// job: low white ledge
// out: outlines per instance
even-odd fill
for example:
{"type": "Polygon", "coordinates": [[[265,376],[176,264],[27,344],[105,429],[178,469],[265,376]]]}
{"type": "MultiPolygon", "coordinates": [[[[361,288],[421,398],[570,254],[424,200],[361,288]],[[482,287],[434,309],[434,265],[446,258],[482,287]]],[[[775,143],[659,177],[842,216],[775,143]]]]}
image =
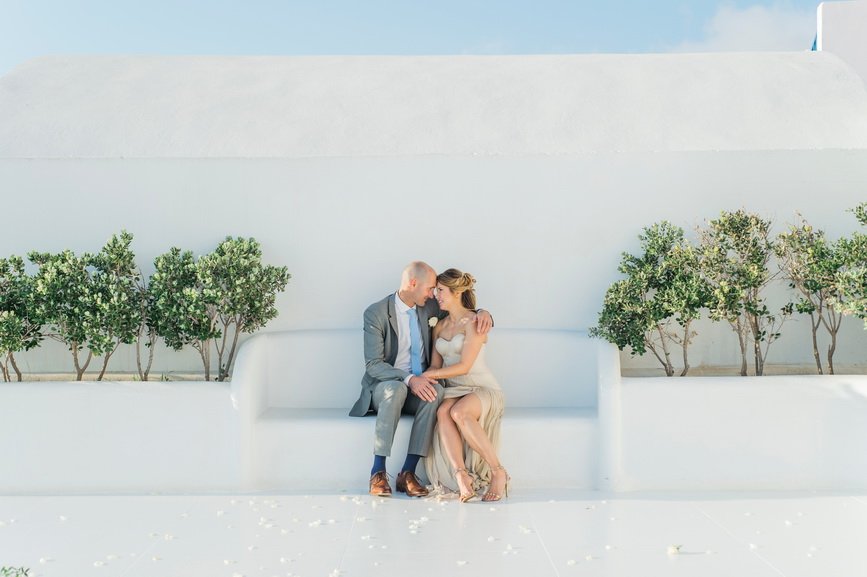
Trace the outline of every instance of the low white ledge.
{"type": "Polygon", "coordinates": [[[806,375],[765,377],[625,378],[602,381],[600,416],[606,442],[603,449],[608,488],[621,491],[642,490],[864,490],[867,486],[867,376],[828,376],[806,375]]]}

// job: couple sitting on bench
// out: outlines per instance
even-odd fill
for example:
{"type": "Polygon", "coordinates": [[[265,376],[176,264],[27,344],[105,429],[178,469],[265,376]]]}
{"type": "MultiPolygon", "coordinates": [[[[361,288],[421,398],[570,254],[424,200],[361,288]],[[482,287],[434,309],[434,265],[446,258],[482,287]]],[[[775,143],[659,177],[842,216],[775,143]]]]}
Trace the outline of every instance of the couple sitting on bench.
{"type": "Polygon", "coordinates": [[[386,457],[390,456],[395,431],[402,413],[414,415],[407,458],[396,480],[396,489],[412,497],[427,496],[431,491],[421,483],[415,473],[418,462],[424,456],[427,476],[435,490],[443,494],[458,494],[461,502],[467,502],[484,490],[482,501],[498,501],[507,493],[509,477],[497,456],[501,420],[504,406],[502,390],[485,363],[484,346],[493,321],[489,312],[475,309],[474,277],[455,269],[449,269],[439,275],[425,262],[413,262],[403,271],[400,289],[368,307],[364,314],[364,353],[366,366],[360,397],[350,412],[353,417],[376,413],[373,467],[370,480],[370,495],[390,496],[392,492],[386,471],[386,457]]]}

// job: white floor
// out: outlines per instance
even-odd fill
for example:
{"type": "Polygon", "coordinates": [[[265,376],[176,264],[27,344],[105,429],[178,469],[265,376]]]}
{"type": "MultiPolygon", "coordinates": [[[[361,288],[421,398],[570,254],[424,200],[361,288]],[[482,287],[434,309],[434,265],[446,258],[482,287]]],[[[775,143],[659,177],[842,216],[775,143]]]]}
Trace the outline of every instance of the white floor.
{"type": "Polygon", "coordinates": [[[789,493],[628,494],[608,495],[587,491],[541,490],[521,493],[500,504],[394,498],[372,498],[366,495],[90,496],[0,497],[0,567],[26,567],[29,576],[202,577],[327,577],[407,574],[415,576],[488,575],[533,577],[554,576],[787,576],[867,576],[867,494],[789,493]]]}

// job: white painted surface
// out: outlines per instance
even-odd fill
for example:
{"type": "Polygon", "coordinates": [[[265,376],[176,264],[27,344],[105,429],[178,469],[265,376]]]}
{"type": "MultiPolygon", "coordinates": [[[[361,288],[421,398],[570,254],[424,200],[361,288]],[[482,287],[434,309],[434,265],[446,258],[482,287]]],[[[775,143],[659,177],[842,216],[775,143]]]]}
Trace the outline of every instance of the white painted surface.
{"type": "Polygon", "coordinates": [[[150,493],[195,491],[202,492],[237,490],[240,481],[239,422],[230,400],[228,385],[213,383],[147,383],[113,382],[91,383],[45,383],[5,384],[0,389],[0,454],[4,455],[0,469],[0,494],[150,493]]]}
{"type": "MultiPolygon", "coordinates": [[[[348,417],[348,411],[358,397],[364,368],[362,330],[281,331],[255,336],[243,345],[231,385],[232,397],[242,422],[244,489],[257,491],[294,490],[336,490],[367,478],[373,452],[374,417],[348,417]]],[[[597,343],[577,332],[496,329],[486,346],[487,361],[503,387],[507,407],[502,426],[501,457],[520,487],[595,487],[598,450],[596,403],[597,343]]],[[[412,418],[404,417],[398,427],[388,470],[396,475],[406,453],[412,418]]]]}
{"type": "MultiPolygon", "coordinates": [[[[133,247],[146,274],[152,272],[152,260],[175,244],[201,254],[213,249],[226,234],[256,237],[262,242],[265,262],[287,266],[294,277],[277,302],[280,314],[265,330],[359,329],[364,307],[397,288],[404,264],[421,257],[439,269],[456,266],[476,275],[479,305],[493,312],[498,329],[584,330],[595,324],[606,288],[615,280],[621,251],[637,251],[640,228],[665,218],[688,230],[723,211],[744,207],[774,219],[776,232],[794,219],[796,209],[835,238],[859,228],[847,210],[862,201],[867,179],[867,150],[824,150],[610,154],[512,157],[461,157],[455,156],[282,159],[0,160],[0,178],[5,190],[16,191],[15,215],[41,214],[38,234],[26,218],[12,218],[0,231],[4,255],[30,251],[95,250],[122,227],[135,234],[133,247]]],[[[700,328],[692,359],[694,364],[734,364],[737,360],[737,342],[727,325],[700,328]]],[[[810,363],[809,331],[803,322],[785,327],[784,339],[772,348],[770,363],[810,363]]],[[[63,348],[49,343],[44,349],[20,355],[25,367],[38,371],[70,370],[71,361],[63,348]]],[[[864,363],[865,337],[855,321],[837,355],[842,364],[864,363]]],[[[197,354],[158,353],[154,371],[199,369],[197,354]]],[[[121,349],[112,367],[134,369],[132,349],[121,349]]]]}
{"type": "Polygon", "coordinates": [[[600,412],[600,420],[619,418],[619,452],[611,456],[618,465],[611,486],[619,490],[735,490],[864,489],[867,485],[867,457],[862,449],[867,435],[867,376],[781,376],[769,377],[650,378],[624,378],[614,393],[620,400],[619,413],[600,412]]]}
{"type": "MultiPolygon", "coordinates": [[[[348,417],[345,409],[272,409],[251,424],[253,442],[250,446],[250,468],[242,486],[242,490],[261,492],[282,491],[301,492],[340,491],[348,487],[367,486],[373,459],[373,434],[376,417],[348,417]]],[[[507,407],[502,424],[499,458],[511,476],[515,489],[542,488],[570,488],[593,489],[597,483],[598,435],[596,409],[555,408],[535,409],[507,407]]],[[[411,416],[403,416],[398,426],[391,456],[387,461],[387,470],[394,478],[399,473],[406,454],[412,422],[411,416]]],[[[423,462],[417,468],[421,481],[427,482],[423,462]]]]}
{"type": "MultiPolygon", "coordinates": [[[[363,331],[359,328],[354,330],[327,330],[274,332],[255,336],[244,343],[244,350],[252,357],[240,359],[232,383],[233,397],[240,398],[242,388],[251,388],[246,393],[254,396],[260,413],[263,407],[349,409],[359,397],[361,380],[364,373],[363,331]]],[[[596,407],[596,342],[589,339],[586,334],[573,331],[550,331],[507,329],[494,329],[485,348],[486,360],[507,396],[509,406],[523,408],[546,407],[596,407]]]]}
{"type": "Polygon", "coordinates": [[[810,577],[832,575],[860,576],[867,572],[867,552],[862,544],[867,527],[867,494],[786,493],[782,494],[740,493],[615,495],[577,491],[515,491],[507,502],[496,504],[444,502],[404,498],[372,499],[357,488],[342,494],[274,495],[0,498],[0,564],[29,567],[33,576],[53,577],[122,575],[126,577],[166,577],[382,575],[411,575],[422,577],[471,574],[476,575],[559,577],[571,575],[612,575],[732,577],[810,577]],[[668,555],[669,547],[681,545],[679,555],[668,555]]]}
{"type": "Polygon", "coordinates": [[[855,1],[823,2],[818,6],[818,22],[817,49],[824,52],[833,53],[850,66],[867,83],[867,37],[867,1],[855,1]]]}
{"type": "Polygon", "coordinates": [[[0,79],[0,158],[269,158],[448,155],[521,155],[593,153],[619,151],[776,150],[867,147],[867,96],[860,78],[831,53],[795,53],[656,54],[652,55],[428,56],[206,57],[58,56],[29,60],[0,79]]]}

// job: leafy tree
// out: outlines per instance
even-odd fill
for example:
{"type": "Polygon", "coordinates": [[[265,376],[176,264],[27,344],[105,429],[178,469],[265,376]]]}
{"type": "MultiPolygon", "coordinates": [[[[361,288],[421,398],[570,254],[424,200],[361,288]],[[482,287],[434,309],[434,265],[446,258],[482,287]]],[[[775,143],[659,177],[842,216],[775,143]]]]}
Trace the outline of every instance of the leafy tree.
{"type": "Polygon", "coordinates": [[[769,347],[780,337],[779,328],[792,311],[792,303],[783,306],[779,314],[772,314],[767,305],[764,290],[773,278],[769,271],[768,264],[774,249],[774,243],[770,236],[771,222],[742,209],[735,212],[723,211],[718,219],[710,221],[705,229],[700,230],[701,267],[703,275],[711,289],[709,308],[711,318],[717,321],[726,320],[738,337],[742,359],[740,375],[747,376],[747,350],[752,345],[756,376],[762,375],[769,347]]]}
{"type": "Polygon", "coordinates": [[[35,286],[33,278],[25,273],[25,266],[22,257],[13,256],[6,259],[0,259],[0,366],[5,381],[11,380],[10,368],[15,371],[18,381],[22,381],[22,374],[15,360],[14,353],[24,350],[29,350],[39,345],[43,337],[41,320],[34,305],[34,294],[35,286]]]}
{"type": "MultiPolygon", "coordinates": [[[[835,293],[833,303],[837,310],[864,320],[866,330],[867,328],[867,235],[856,231],[851,237],[840,239],[837,244],[837,249],[842,265],[835,275],[834,284],[835,293]]],[[[859,222],[863,225],[867,225],[867,203],[862,203],[852,210],[859,222]]]]}
{"type": "Polygon", "coordinates": [[[34,278],[35,288],[35,305],[37,317],[43,319],[52,331],[46,335],[67,345],[72,355],[77,380],[81,380],[93,356],[93,350],[87,348],[87,342],[97,334],[94,287],[88,267],[88,257],[78,257],[71,251],[67,250],[57,254],[30,252],[28,258],[40,268],[34,278]]]}
{"type": "Polygon", "coordinates": [[[248,239],[227,237],[212,253],[201,258],[198,264],[198,276],[205,299],[209,306],[209,316],[218,333],[215,343],[219,370],[217,380],[223,381],[230,376],[239,338],[240,333],[252,333],[277,316],[278,312],[275,305],[277,292],[284,291],[290,277],[286,268],[262,264],[262,253],[259,243],[253,238],[248,239]],[[232,344],[227,352],[228,343],[232,344]]]}
{"type": "Polygon", "coordinates": [[[129,248],[134,236],[123,230],[119,235],[114,235],[96,255],[88,256],[88,261],[94,268],[91,279],[93,286],[93,332],[89,337],[88,346],[96,354],[103,356],[103,364],[97,379],[102,381],[110,359],[121,343],[132,344],[138,337],[142,323],[142,312],[139,290],[140,275],[135,263],[135,255],[129,248]]]}
{"type": "Polygon", "coordinates": [[[837,244],[829,242],[821,230],[815,230],[802,217],[800,225],[791,225],[788,231],[779,235],[775,248],[781,270],[790,287],[796,289],[800,294],[800,298],[794,305],[796,312],[810,315],[813,352],[818,374],[824,374],[817,340],[819,328],[824,328],[832,340],[827,351],[827,361],[830,374],[834,374],[833,358],[837,342],[837,336],[844,314],[833,305],[836,292],[835,282],[836,276],[843,266],[843,256],[837,244]]]}
{"type": "Polygon", "coordinates": [[[159,256],[154,261],[155,271],[151,278],[149,290],[152,306],[149,320],[157,335],[163,338],[167,346],[177,351],[188,345],[193,346],[199,353],[203,363],[206,380],[210,380],[210,341],[220,335],[212,322],[210,310],[213,305],[207,301],[198,277],[198,267],[191,251],[182,251],[176,247],[172,247],[169,252],[159,256]]]}
{"type": "Polygon", "coordinates": [[[690,329],[691,323],[698,318],[708,299],[708,287],[699,273],[698,256],[694,248],[685,241],[682,229],[664,221],[645,228],[639,237],[643,254],[639,256],[623,253],[619,271],[628,277],[614,283],[606,292],[603,308],[599,315],[598,325],[590,330],[591,336],[603,338],[617,345],[621,351],[628,345],[633,355],[644,355],[649,349],[663,367],[667,376],[672,376],[675,370],[671,359],[670,344],[681,347],[683,362],[682,377],[689,373],[688,347],[696,333],[690,329]]]}
{"type": "Polygon", "coordinates": [[[152,322],[157,332],[171,348],[177,350],[188,344],[193,346],[199,353],[203,363],[206,380],[210,380],[212,340],[217,353],[218,371],[217,380],[223,381],[230,375],[240,333],[252,333],[277,316],[276,293],[284,290],[290,276],[285,267],[264,266],[261,261],[261,247],[254,238],[247,239],[227,237],[213,252],[195,261],[191,252],[173,248],[168,253],[157,258],[150,286],[154,305],[152,322]]]}

